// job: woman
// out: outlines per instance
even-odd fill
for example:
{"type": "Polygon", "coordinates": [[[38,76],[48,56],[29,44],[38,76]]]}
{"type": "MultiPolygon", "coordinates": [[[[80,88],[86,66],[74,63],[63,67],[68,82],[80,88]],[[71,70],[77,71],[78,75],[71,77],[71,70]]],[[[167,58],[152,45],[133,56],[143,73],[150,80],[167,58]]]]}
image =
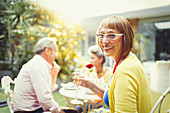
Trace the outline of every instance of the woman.
{"type": "MultiPolygon", "coordinates": [[[[111,75],[112,71],[111,68],[107,66],[104,66],[104,64],[106,61],[106,59],[104,55],[100,49],[97,45],[92,45],[94,46],[90,46],[88,50],[88,53],[90,57],[90,63],[94,65],[95,67],[95,75],[91,75],[96,79],[94,80],[97,85],[104,88],[109,82],[110,79],[112,74],[111,75]]],[[[93,102],[96,103],[95,109],[96,108],[101,107],[103,105],[103,101],[100,100],[93,102]]],[[[76,106],[76,108],[78,112],[79,113],[81,113],[83,111],[81,107],[82,106],[76,106]]],[[[88,110],[88,105],[87,107],[87,112],[88,110]]]]}
{"type": "Polygon", "coordinates": [[[134,34],[130,24],[127,19],[121,16],[112,16],[103,20],[99,27],[97,31],[97,41],[98,45],[106,56],[108,57],[112,57],[114,61],[114,65],[113,74],[108,85],[108,88],[105,90],[99,87],[94,83],[88,80],[84,79],[79,79],[82,81],[81,84],[83,86],[89,88],[94,92],[101,98],[103,98],[106,104],[110,109],[112,113],[117,112],[145,113],[149,113],[151,110],[151,98],[149,84],[147,76],[140,61],[138,59],[131,51],[134,41],[134,34]]]}
{"type": "Polygon", "coordinates": [[[112,74],[111,75],[111,71],[112,71],[110,67],[106,66],[104,66],[104,64],[106,61],[106,59],[104,55],[100,49],[97,45],[92,45],[94,46],[90,46],[88,50],[88,53],[90,57],[90,63],[94,65],[96,70],[95,69],[96,75],[92,75],[97,77],[95,78],[99,80],[103,78],[104,79],[104,83],[107,83],[108,84],[112,74]]]}

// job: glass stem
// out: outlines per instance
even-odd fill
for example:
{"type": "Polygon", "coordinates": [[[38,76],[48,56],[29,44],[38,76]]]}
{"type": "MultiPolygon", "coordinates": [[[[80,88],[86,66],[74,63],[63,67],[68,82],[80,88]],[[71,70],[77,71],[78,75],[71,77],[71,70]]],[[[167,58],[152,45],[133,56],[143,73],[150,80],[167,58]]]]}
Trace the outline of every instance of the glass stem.
{"type": "Polygon", "coordinates": [[[78,86],[76,86],[76,99],[77,101],[78,90],[78,86]]]}

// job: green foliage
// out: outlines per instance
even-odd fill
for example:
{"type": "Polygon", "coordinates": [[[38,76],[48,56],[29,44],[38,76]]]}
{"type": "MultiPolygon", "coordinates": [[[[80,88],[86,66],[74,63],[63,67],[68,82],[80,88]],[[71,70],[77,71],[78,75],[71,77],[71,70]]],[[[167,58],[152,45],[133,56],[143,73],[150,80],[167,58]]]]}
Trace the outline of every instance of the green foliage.
{"type": "Polygon", "coordinates": [[[150,44],[150,43],[149,39],[142,34],[140,33],[135,33],[135,41],[133,47],[132,52],[135,53],[138,58],[141,59],[140,56],[141,58],[141,54],[143,47],[142,49],[142,45],[145,43],[146,44],[150,44]]]}
{"type": "Polygon", "coordinates": [[[77,57],[77,53],[81,48],[79,44],[79,40],[85,39],[83,32],[82,26],[67,21],[60,16],[59,15],[55,16],[49,11],[35,4],[25,0],[16,0],[18,1],[12,0],[4,0],[1,5],[4,7],[0,9],[2,13],[0,19],[1,24],[3,25],[6,31],[1,32],[0,37],[8,45],[5,47],[11,47],[9,48],[5,48],[8,49],[10,55],[7,55],[8,59],[12,59],[11,66],[10,64],[11,69],[14,67],[18,69],[20,69],[23,64],[33,57],[34,53],[34,46],[36,43],[40,38],[49,36],[57,39],[57,43],[59,50],[58,57],[55,61],[60,65],[61,69],[59,75],[62,79],[64,75],[66,79],[70,75],[76,66],[80,65],[76,63],[74,59],[77,57]],[[13,62],[16,61],[16,63],[13,62]]]}
{"type": "Polygon", "coordinates": [[[85,38],[83,34],[83,30],[81,26],[77,24],[73,24],[59,18],[58,18],[54,25],[52,26],[50,31],[48,32],[48,36],[53,37],[57,39],[57,44],[59,48],[59,52],[58,57],[56,60],[58,64],[60,64],[61,67],[60,76],[63,75],[71,75],[72,72],[77,63],[73,60],[77,57],[77,53],[81,48],[79,44],[79,41],[85,38]]]}
{"type": "Polygon", "coordinates": [[[135,41],[138,42],[142,42],[147,44],[151,44],[150,43],[149,39],[142,34],[140,33],[135,33],[135,41]]]}
{"type": "MultiPolygon", "coordinates": [[[[0,6],[0,25],[2,25],[1,31],[0,34],[2,43],[1,41],[1,49],[2,47],[3,53],[6,55],[1,55],[4,56],[0,59],[7,60],[11,60],[11,64],[9,67],[13,67],[15,59],[18,57],[17,50],[17,46],[21,44],[20,43],[24,42],[25,39],[22,38],[27,38],[26,40],[28,40],[28,38],[25,33],[28,31],[29,27],[37,24],[41,24],[42,17],[37,19],[37,15],[41,14],[40,13],[40,12],[36,5],[31,3],[30,1],[24,0],[2,0],[0,6]],[[18,31],[20,32],[15,32],[18,31]],[[40,20],[38,21],[36,20],[40,20]]],[[[42,21],[46,22],[47,20],[45,19],[42,21]]],[[[47,16],[42,14],[41,16],[47,16]]],[[[27,50],[24,52],[27,53],[27,50]]],[[[27,55],[26,53],[25,55],[27,55]]],[[[10,69],[12,68],[8,68],[10,69]]]]}

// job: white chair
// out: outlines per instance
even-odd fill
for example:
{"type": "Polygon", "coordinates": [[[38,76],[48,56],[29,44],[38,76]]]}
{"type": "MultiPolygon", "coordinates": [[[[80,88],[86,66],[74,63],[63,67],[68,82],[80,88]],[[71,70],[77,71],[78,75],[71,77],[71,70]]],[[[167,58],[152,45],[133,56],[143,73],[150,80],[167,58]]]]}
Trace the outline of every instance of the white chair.
{"type": "MultiPolygon", "coordinates": [[[[159,104],[159,109],[158,113],[160,113],[161,109],[161,105],[163,101],[163,100],[168,93],[170,93],[170,87],[165,90],[157,101],[153,108],[152,109],[150,113],[154,113],[154,112],[156,109],[159,104]]],[[[168,113],[170,112],[170,111],[169,109],[167,112],[168,113]]]]}
{"type": "Polygon", "coordinates": [[[156,65],[155,66],[152,70],[150,76],[150,86],[152,90],[158,92],[158,93],[163,92],[169,87],[170,87],[170,61],[156,61],[156,65]]]}
{"type": "Polygon", "coordinates": [[[4,76],[1,80],[1,82],[2,88],[5,94],[6,99],[10,112],[10,113],[14,113],[14,111],[12,107],[12,100],[13,92],[10,88],[10,85],[11,83],[14,84],[16,83],[8,76],[4,76]]]}
{"type": "MultiPolygon", "coordinates": [[[[159,104],[159,109],[158,113],[160,113],[161,107],[162,102],[165,97],[169,92],[170,94],[170,61],[156,61],[156,65],[154,67],[151,71],[150,78],[151,76],[151,82],[150,86],[152,90],[159,93],[163,92],[159,99],[157,101],[152,109],[151,113],[155,113],[154,112],[159,104]]],[[[167,112],[169,112],[168,110],[167,112]]]]}
{"type": "Polygon", "coordinates": [[[149,82],[150,84],[150,78],[151,74],[150,76],[151,72],[155,66],[156,62],[152,61],[146,61],[148,62],[143,62],[143,66],[148,76],[149,82]]]}

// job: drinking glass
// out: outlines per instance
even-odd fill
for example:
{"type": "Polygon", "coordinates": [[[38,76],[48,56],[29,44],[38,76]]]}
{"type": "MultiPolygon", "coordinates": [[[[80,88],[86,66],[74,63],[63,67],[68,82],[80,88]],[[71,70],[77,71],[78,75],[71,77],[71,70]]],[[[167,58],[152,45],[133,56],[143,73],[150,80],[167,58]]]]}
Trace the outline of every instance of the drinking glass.
{"type": "MultiPolygon", "coordinates": [[[[80,81],[78,79],[75,81],[74,79],[74,82],[76,86],[76,92],[75,99],[70,101],[72,104],[83,104],[83,102],[78,100],[77,98],[78,92],[78,86],[80,85],[80,81]]],[[[78,73],[74,75],[74,78],[79,78],[83,78],[83,68],[76,68],[74,72],[74,73],[78,73]]]]}

